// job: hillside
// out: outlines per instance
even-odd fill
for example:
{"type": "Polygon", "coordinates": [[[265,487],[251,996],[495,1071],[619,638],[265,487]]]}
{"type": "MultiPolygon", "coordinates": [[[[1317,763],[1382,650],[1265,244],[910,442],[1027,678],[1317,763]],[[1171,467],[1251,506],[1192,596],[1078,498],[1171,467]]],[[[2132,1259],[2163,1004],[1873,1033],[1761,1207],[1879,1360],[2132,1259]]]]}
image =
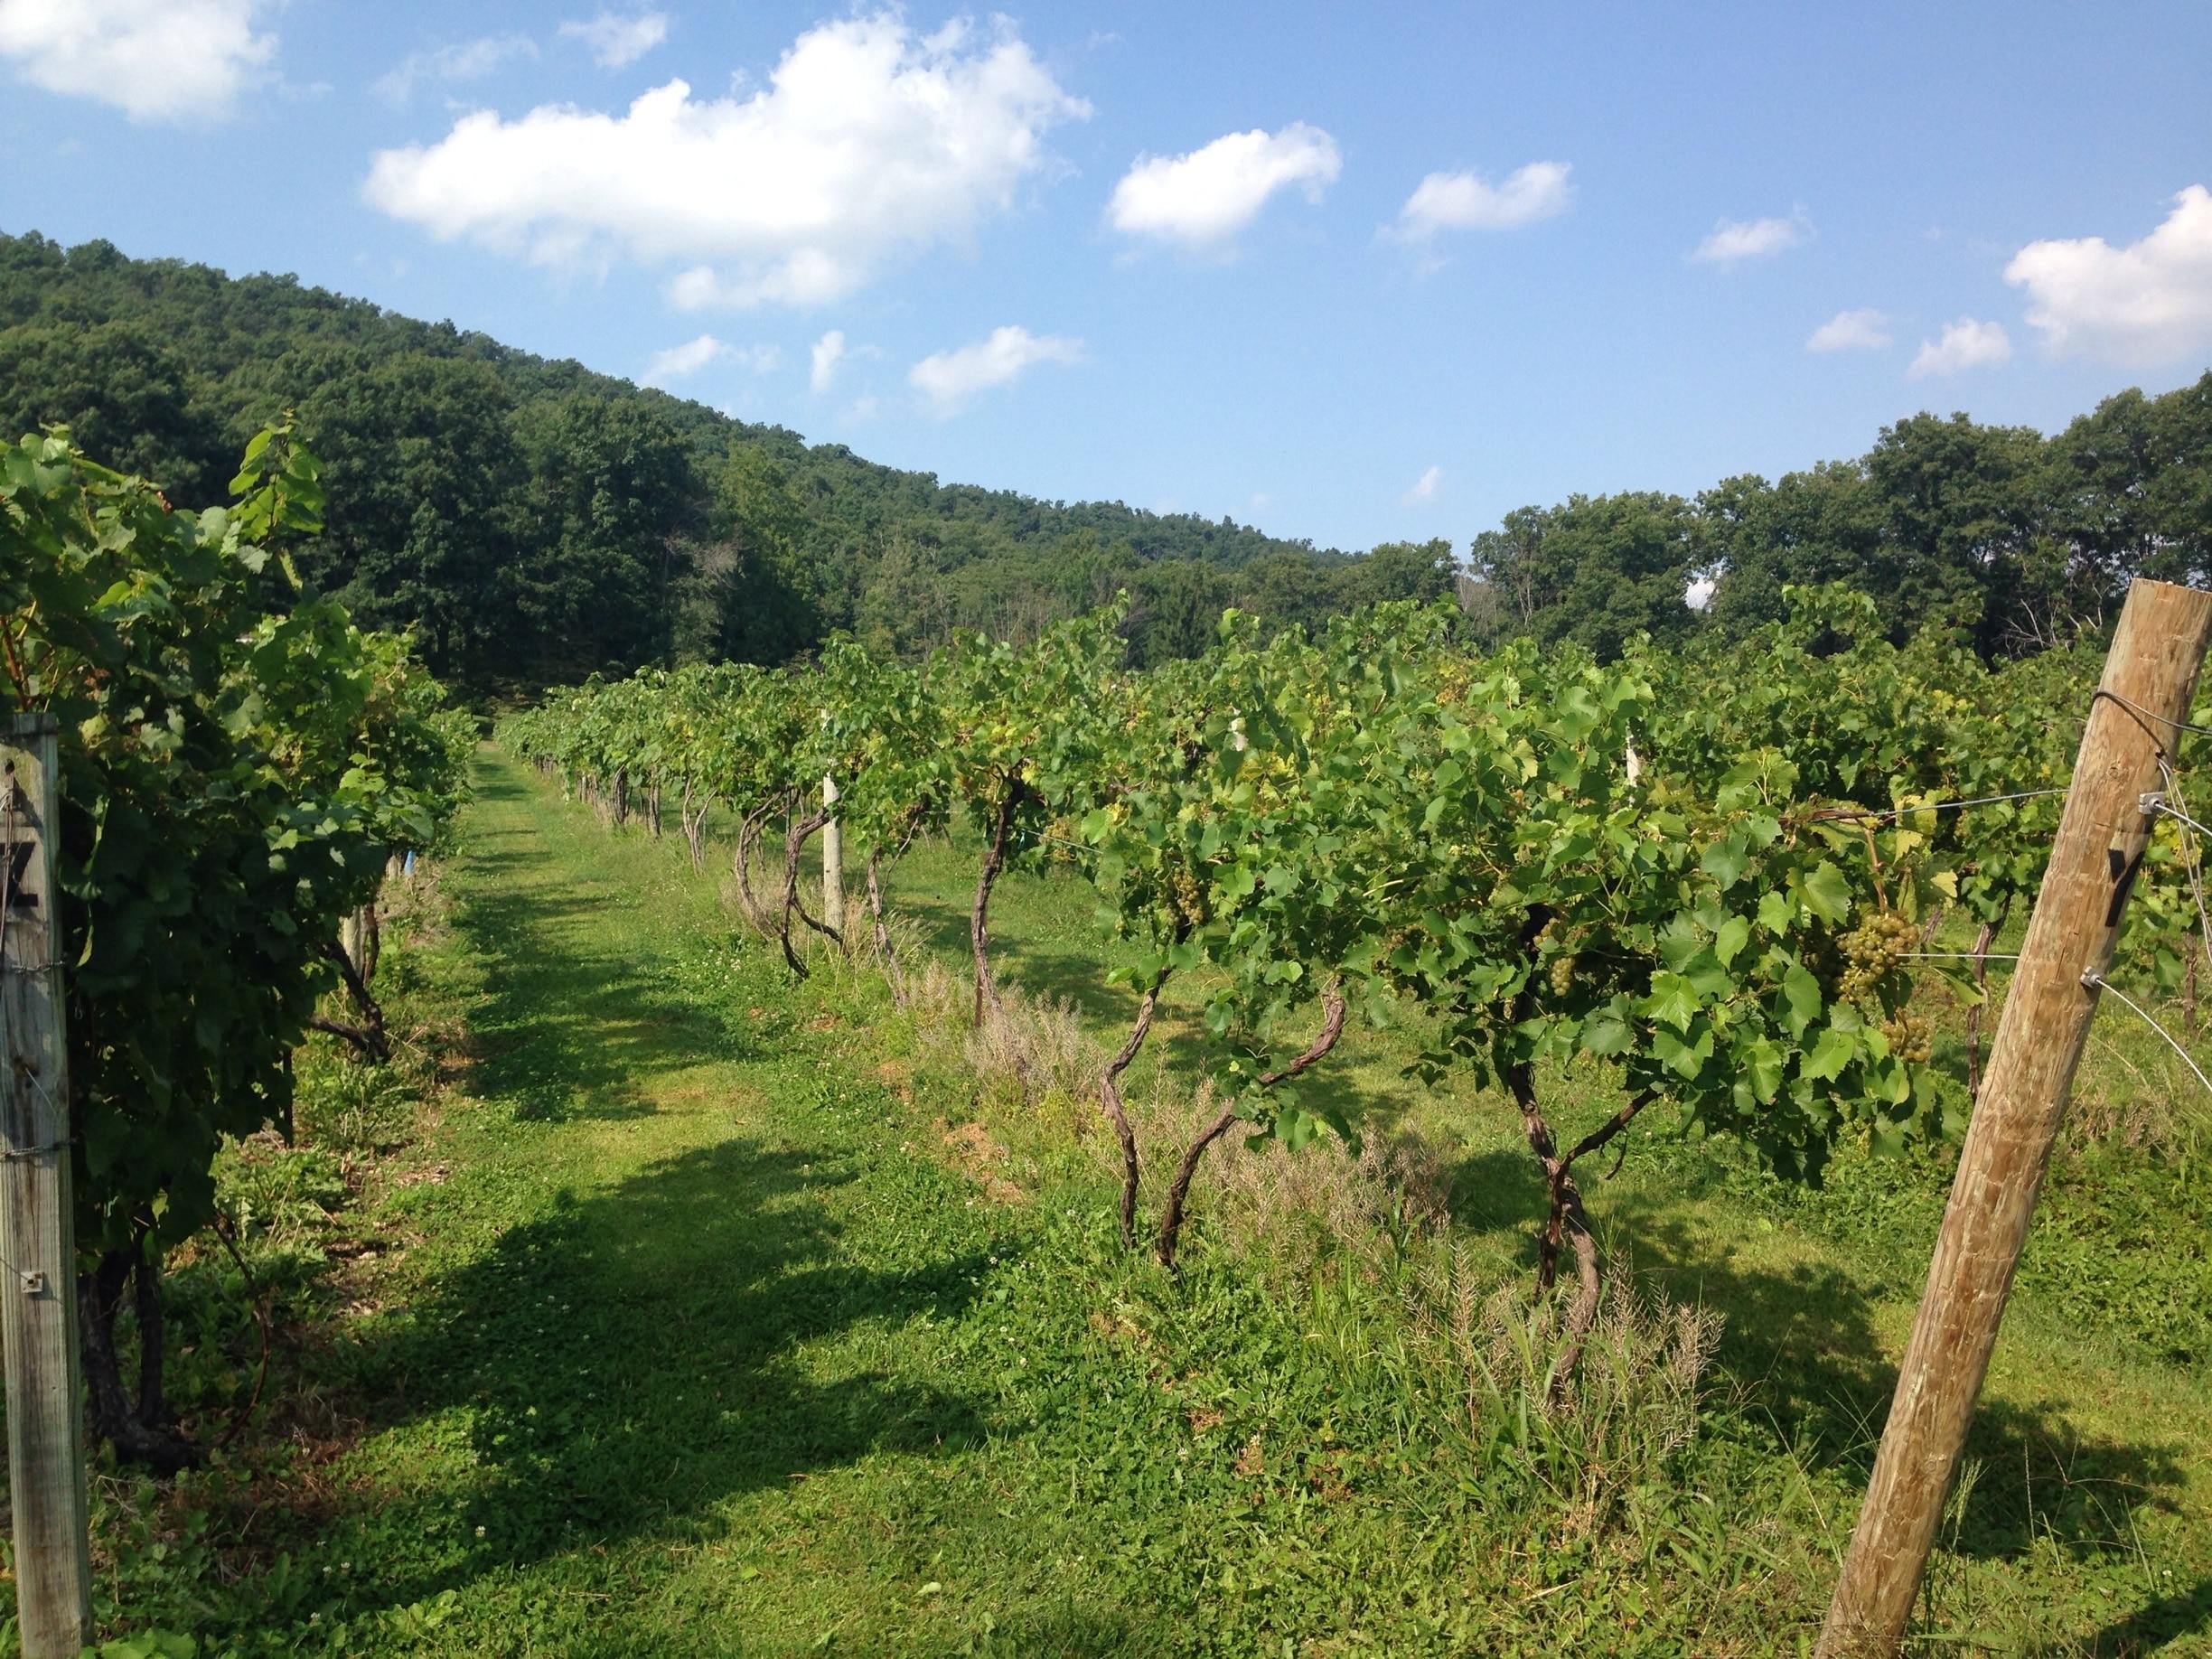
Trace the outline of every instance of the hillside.
{"type": "MultiPolygon", "coordinates": [[[[1131,655],[1141,664],[1195,653],[1232,604],[1284,627],[1384,598],[1441,596],[1457,569],[1450,543],[1389,544],[1357,557],[1231,522],[949,484],[605,375],[274,276],[233,278],[203,265],[128,258],[103,241],[66,249],[35,233],[0,239],[0,431],[65,420],[89,452],[158,480],[180,505],[220,500],[240,444],[286,408],[327,466],[330,534],[305,552],[308,572],[376,624],[413,627],[434,670],[472,693],[522,690],[648,662],[720,658],[780,663],[846,630],[883,654],[914,657],[966,626],[1017,637],[1129,590],[1131,655]]],[[[1921,412],[1883,428],[1866,455],[1779,477],[1730,476],[1692,495],[1636,490],[1519,509],[1472,539],[1462,593],[1478,636],[1573,640],[1608,658],[1639,631],[1666,642],[1706,628],[1734,635],[1780,616],[1786,585],[1843,581],[1872,595],[1897,639],[1932,625],[1965,632],[1988,657],[2019,655],[2103,630],[2131,576],[2212,580],[2212,374],[2158,398],[2124,390],[2054,435],[1921,412]],[[1692,611],[1683,595],[1706,583],[1711,602],[1692,611]]]]}
{"type": "Polygon", "coordinates": [[[1443,592],[1442,544],[1363,562],[1223,520],[1143,511],[1115,502],[1058,503],[877,465],[839,444],[811,445],[790,429],[737,422],[701,404],[274,276],[233,278],[202,264],[129,258],[104,241],[68,249],[34,233],[0,239],[0,429],[17,434],[64,420],[89,452],[158,481],[180,506],[220,500],[244,438],[286,408],[326,464],[332,532],[307,558],[309,571],[379,623],[415,625],[437,671],[473,686],[538,684],[675,655],[782,661],[836,629],[853,629],[882,650],[914,653],[963,625],[1020,631],[1131,587],[1137,654],[1148,660],[1195,650],[1229,602],[1300,620],[1374,597],[1443,592]]]}

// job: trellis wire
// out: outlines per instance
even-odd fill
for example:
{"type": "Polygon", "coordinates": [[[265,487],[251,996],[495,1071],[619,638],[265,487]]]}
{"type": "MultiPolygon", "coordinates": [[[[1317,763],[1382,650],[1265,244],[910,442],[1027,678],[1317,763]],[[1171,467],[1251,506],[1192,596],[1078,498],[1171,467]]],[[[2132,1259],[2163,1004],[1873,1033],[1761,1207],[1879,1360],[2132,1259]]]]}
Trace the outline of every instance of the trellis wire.
{"type": "Polygon", "coordinates": [[[2110,992],[2138,1016],[2172,1048],[2205,1088],[2208,1095],[2212,1095],[2212,1082],[2177,1039],[2150,1014],[2096,970],[2092,969],[2082,973],[2081,982],[2085,986],[2110,992]]]}
{"type": "Polygon", "coordinates": [[[2054,787],[1949,801],[1931,802],[1882,811],[1852,808],[1824,811],[1815,815],[1822,821],[1851,821],[1896,818],[1925,811],[1941,811],[2052,796],[2062,796],[2069,792],[2068,787],[2054,787]]]}

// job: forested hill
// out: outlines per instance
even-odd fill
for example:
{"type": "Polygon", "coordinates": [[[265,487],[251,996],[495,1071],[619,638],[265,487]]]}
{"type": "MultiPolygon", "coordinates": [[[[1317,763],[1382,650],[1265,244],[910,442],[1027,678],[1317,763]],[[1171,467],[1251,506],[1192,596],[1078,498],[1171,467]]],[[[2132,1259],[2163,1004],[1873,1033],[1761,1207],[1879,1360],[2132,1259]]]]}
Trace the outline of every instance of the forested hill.
{"type": "Polygon", "coordinates": [[[839,445],[810,445],[789,429],[736,422],[706,406],[276,276],[230,277],[204,265],[128,258],[103,241],[68,249],[36,234],[0,238],[0,430],[13,436],[64,420],[89,455],[159,482],[179,506],[220,500],[244,439],[286,408],[326,465],[328,538],[305,553],[308,573],[376,623],[413,625],[437,671],[470,688],[529,687],[659,660],[716,655],[778,662],[843,627],[887,651],[918,652],[962,625],[1017,633],[1130,589],[1132,649],[1145,661],[1200,648],[1226,603],[1302,622],[1377,597],[1431,596],[1449,588],[1448,547],[1390,547],[1361,559],[1232,523],[957,485],[869,463],[839,445]]]}
{"type": "MultiPolygon", "coordinates": [[[[846,629],[878,651],[914,656],[967,626],[1017,637],[1129,589],[1131,655],[1144,664],[1202,650],[1225,605],[1257,612],[1273,626],[1305,623],[1374,599],[1440,596],[1454,578],[1449,543],[1388,544],[1358,557],[1204,519],[944,484],[655,390],[272,276],[233,279],[203,265],[129,259],[102,241],[70,249],[33,234],[0,238],[0,434],[65,420],[89,454],[160,482],[180,506],[220,500],[243,440],[286,408],[326,464],[328,536],[303,552],[309,574],[375,624],[413,626],[433,668],[468,692],[524,689],[650,662],[725,657],[778,663],[846,629]]],[[[1787,584],[1843,581],[1871,593],[1898,638],[1930,624],[1964,631],[1992,658],[2030,651],[2105,624],[2130,576],[2212,581],[2212,375],[2159,398],[2122,392],[2055,435],[1920,413],[1883,429],[1867,455],[1778,479],[1729,478],[1693,496],[1634,491],[1518,510],[1473,540],[1463,593],[1477,634],[1577,640],[1606,657],[1638,631],[1674,642],[1701,629],[1735,633],[1780,614],[1787,584]]]]}

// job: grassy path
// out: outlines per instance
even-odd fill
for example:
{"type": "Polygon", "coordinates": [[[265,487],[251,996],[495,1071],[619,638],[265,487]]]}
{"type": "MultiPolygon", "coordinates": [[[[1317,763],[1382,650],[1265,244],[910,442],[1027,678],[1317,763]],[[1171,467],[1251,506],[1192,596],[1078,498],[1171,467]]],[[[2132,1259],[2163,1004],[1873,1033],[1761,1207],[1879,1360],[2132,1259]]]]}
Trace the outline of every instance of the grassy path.
{"type": "MultiPolygon", "coordinates": [[[[408,969],[470,1000],[474,1066],[421,1151],[423,1178],[395,1180],[376,1202],[389,1251],[319,1375],[372,1418],[267,1595],[269,1652],[526,1655],[1510,1653],[1795,1653],[1818,1615],[1828,1559],[1864,1464],[1850,1427],[1880,1399],[1910,1303],[1919,1211],[1847,1213],[1822,1233],[1715,1166],[1641,1150],[1601,1200],[1639,1269],[1727,1312],[1737,1398],[1689,1448],[1612,1448],[1625,1481],[1604,1529],[1504,1410],[1486,1418],[1411,1346],[1396,1290],[1372,1265],[1289,1295],[1217,1246],[1199,1248],[1179,1286],[1120,1254],[1089,1157],[1041,1130],[1017,1147],[1020,1195],[988,1194],[944,1143],[975,1111],[972,1082],[915,1062],[914,1033],[866,977],[799,986],[727,921],[675,840],[611,835],[505,758],[487,753],[463,852],[446,868],[453,926],[408,969]]],[[[1938,1579],[1944,1626],[2001,1652],[2198,1653],[2212,1612],[2201,1462],[2212,1415],[2191,1373],[2084,1350],[2055,1308],[2031,1304],[2001,1350],[1973,1520],[1938,1579]]],[[[1411,1100],[1388,1036],[1366,1043],[1346,1086],[1406,1118],[1453,1112],[1461,1256],[1486,1271],[1515,1267],[1529,1211],[1510,1135],[1466,1100],[1411,1100]]],[[[1115,1009],[1065,886],[1010,880],[998,917],[1017,975],[1115,1009]]],[[[958,863],[925,852],[900,879],[924,929],[960,902],[958,863]]]]}
{"type": "Polygon", "coordinates": [[[1057,1594],[1036,1554],[1064,1517],[1028,1515],[1011,1527],[990,1495],[996,1373],[955,1339],[1010,1245],[962,1177],[912,1150],[908,1109],[839,1063],[851,1035],[758,961],[733,954],[709,883],[680,878],[670,846],[607,838],[587,815],[558,808],[520,771],[489,759],[466,848],[449,874],[462,933],[483,976],[471,1103],[446,1124],[438,1148],[453,1177],[401,1194],[386,1215],[422,1239],[387,1285],[406,1300],[360,1328],[357,1386],[392,1409],[361,1461],[381,1489],[372,1514],[353,1516],[355,1571],[377,1562],[371,1601],[416,1603],[464,1575],[469,1589],[436,1633],[438,1650],[480,1654],[742,1653],[920,1651],[938,1627],[967,1636],[966,1586],[993,1579],[998,1625],[1055,1620],[1077,1652],[1115,1651],[1127,1615],[1086,1616],[1079,1586],[1057,1594]]]}

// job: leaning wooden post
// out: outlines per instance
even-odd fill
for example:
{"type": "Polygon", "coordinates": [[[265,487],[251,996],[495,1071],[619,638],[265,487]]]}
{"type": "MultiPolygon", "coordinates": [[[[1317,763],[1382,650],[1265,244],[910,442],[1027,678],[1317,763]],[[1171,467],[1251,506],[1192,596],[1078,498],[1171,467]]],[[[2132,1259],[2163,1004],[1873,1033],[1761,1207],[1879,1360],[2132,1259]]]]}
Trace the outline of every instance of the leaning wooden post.
{"type": "Polygon", "coordinates": [[[822,785],[822,802],[827,817],[821,830],[822,865],[823,921],[843,940],[846,923],[841,828],[836,811],[839,794],[832,774],[825,773],[822,785]]]}
{"type": "Polygon", "coordinates": [[[0,752],[0,1053],[5,1053],[5,1076],[0,1078],[0,1342],[4,1342],[11,1498],[22,1651],[28,1659],[76,1659],[91,1639],[90,1579],[74,1251],[64,988],[55,896],[53,838],[58,816],[58,722],[49,714],[18,714],[0,752]]]}
{"type": "Polygon", "coordinates": [[[1898,1653],[1977,1401],[2039,1191],[2114,946],[2127,898],[2154,823],[2142,798],[2161,787],[2160,760],[2171,760],[2212,631],[2212,594],[2140,579],[2132,585],[2086,725],[2068,796],[1964,1143],[1865,1502],[1816,1652],[1820,1659],[1885,1658],[1898,1653]]]}

